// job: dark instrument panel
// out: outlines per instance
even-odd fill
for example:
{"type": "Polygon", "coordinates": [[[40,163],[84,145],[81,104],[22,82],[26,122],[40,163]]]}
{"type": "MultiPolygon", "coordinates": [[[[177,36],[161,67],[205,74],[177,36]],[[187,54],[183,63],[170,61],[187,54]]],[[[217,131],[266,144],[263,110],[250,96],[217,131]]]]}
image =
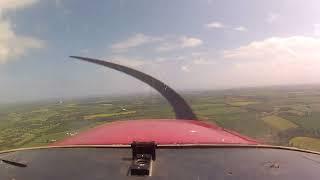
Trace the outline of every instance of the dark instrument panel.
{"type": "Polygon", "coordinates": [[[79,148],[54,148],[26,150],[0,154],[1,159],[22,163],[27,165],[27,167],[19,167],[8,163],[0,162],[0,180],[7,180],[5,179],[14,180],[27,179],[34,180],[39,179],[43,180],[72,179],[130,179],[134,178],[165,179],[201,179],[246,180],[248,179],[267,180],[320,180],[320,155],[312,153],[282,149],[264,148],[242,147],[196,148],[164,148],[156,149],[156,159],[152,162],[150,176],[145,176],[141,177],[131,176],[129,172],[132,161],[132,153],[130,148],[79,148]]]}

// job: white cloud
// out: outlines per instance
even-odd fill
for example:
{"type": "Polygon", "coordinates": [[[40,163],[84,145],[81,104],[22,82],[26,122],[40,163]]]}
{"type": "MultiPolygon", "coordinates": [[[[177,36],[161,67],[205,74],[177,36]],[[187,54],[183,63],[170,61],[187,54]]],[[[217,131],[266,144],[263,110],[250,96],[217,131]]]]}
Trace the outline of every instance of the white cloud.
{"type": "Polygon", "coordinates": [[[37,0],[0,0],[0,64],[6,63],[10,60],[20,57],[28,53],[30,49],[38,49],[44,47],[44,42],[35,38],[30,37],[26,36],[22,36],[15,33],[12,27],[12,22],[2,17],[2,13],[7,13],[13,10],[16,10],[27,7],[39,1],[37,0]]]}
{"type": "Polygon", "coordinates": [[[242,26],[237,26],[239,27],[235,27],[234,30],[238,31],[242,31],[243,32],[248,31],[248,29],[246,27],[242,26]]]}
{"type": "Polygon", "coordinates": [[[10,10],[11,8],[11,10],[15,9],[22,8],[29,6],[37,2],[39,0],[0,0],[0,11],[6,10],[10,10]]]}
{"type": "Polygon", "coordinates": [[[263,85],[268,84],[278,84],[307,83],[319,82],[320,72],[320,53],[320,38],[301,36],[295,36],[291,37],[273,37],[260,41],[252,42],[247,45],[234,49],[224,51],[223,55],[224,59],[234,60],[229,62],[235,66],[227,73],[238,74],[237,78],[257,84],[263,85]]]}
{"type": "Polygon", "coordinates": [[[190,70],[188,66],[184,65],[182,67],[181,65],[181,70],[185,72],[190,72],[190,70]]]}
{"type": "Polygon", "coordinates": [[[175,42],[176,43],[169,42],[171,43],[167,42],[165,42],[160,45],[161,46],[156,47],[156,51],[161,52],[165,52],[175,50],[180,48],[179,44],[175,42]]]}
{"type": "Polygon", "coordinates": [[[216,64],[216,62],[211,59],[203,58],[204,57],[201,57],[193,59],[193,61],[192,62],[197,65],[205,65],[216,64]]]}
{"type": "Polygon", "coordinates": [[[117,51],[125,51],[129,49],[130,48],[138,47],[139,46],[154,42],[163,40],[161,39],[163,38],[148,36],[140,33],[138,34],[133,35],[135,36],[130,37],[127,39],[123,41],[119,42],[116,43],[111,46],[112,50],[117,51]]]}
{"type": "Polygon", "coordinates": [[[267,22],[271,24],[272,23],[276,21],[279,17],[279,14],[273,12],[269,12],[271,13],[268,13],[266,20],[267,22]]]}
{"type": "Polygon", "coordinates": [[[172,56],[157,56],[153,58],[152,57],[152,61],[153,61],[158,64],[165,63],[163,62],[178,61],[183,61],[187,59],[187,57],[185,56],[178,55],[174,55],[172,56]]]}
{"type": "Polygon", "coordinates": [[[233,27],[229,25],[226,25],[220,22],[219,22],[215,21],[217,22],[212,22],[205,25],[205,27],[209,28],[222,29],[222,28],[231,29],[237,31],[247,31],[248,29],[246,27],[242,26],[233,27]]]}
{"type": "Polygon", "coordinates": [[[38,49],[44,47],[44,42],[40,40],[33,38],[30,37],[17,35],[12,29],[11,25],[9,21],[2,20],[0,16],[0,63],[5,63],[10,60],[14,59],[26,54],[30,49],[38,49]]]}
{"type": "Polygon", "coordinates": [[[193,37],[189,37],[183,36],[177,39],[171,40],[165,40],[167,41],[161,44],[156,49],[156,51],[161,52],[177,50],[187,48],[192,48],[200,46],[203,44],[203,41],[200,39],[193,37]]]}
{"type": "Polygon", "coordinates": [[[203,44],[203,40],[194,37],[180,36],[181,37],[173,36],[148,36],[141,33],[139,33],[123,41],[115,43],[111,45],[111,49],[115,52],[123,52],[127,51],[131,48],[133,48],[148,44],[149,45],[151,44],[153,48],[155,48],[156,51],[161,52],[176,50],[186,48],[190,48],[199,46],[203,44]]]}
{"type": "Polygon", "coordinates": [[[320,36],[320,24],[315,24],[313,25],[314,29],[314,35],[316,36],[320,36]]]}
{"type": "Polygon", "coordinates": [[[147,61],[141,58],[134,57],[118,56],[112,56],[110,57],[106,57],[105,59],[115,63],[131,67],[138,67],[148,64],[147,61]]]}
{"type": "Polygon", "coordinates": [[[303,36],[294,36],[292,37],[285,37],[287,38],[275,37],[269,38],[262,41],[251,42],[250,44],[232,50],[228,50],[224,52],[224,57],[227,58],[253,59],[259,60],[260,59],[275,59],[282,60],[290,58],[299,59],[304,61],[311,60],[317,60],[320,56],[319,51],[320,53],[320,38],[316,38],[303,36]]]}
{"type": "MultiPolygon", "coordinates": [[[[220,53],[213,49],[202,49],[199,51],[189,51],[178,55],[182,57],[174,56],[163,56],[158,59],[156,57],[146,60],[146,57],[142,58],[130,58],[122,60],[125,65],[132,64],[129,66],[141,68],[141,66],[149,73],[161,73],[157,75],[169,83],[175,84],[179,87],[216,88],[223,88],[251,86],[311,83],[320,83],[320,53],[320,38],[303,36],[294,36],[290,37],[272,37],[249,43],[234,49],[228,49],[220,53]],[[138,62],[132,61],[137,59],[138,62]]],[[[175,36],[172,40],[180,40],[180,48],[181,46],[181,37],[177,39],[175,36]]]]}
{"type": "Polygon", "coordinates": [[[201,39],[190,37],[182,37],[181,40],[181,46],[182,48],[191,47],[196,47],[202,45],[202,43],[203,43],[201,39]]]}
{"type": "Polygon", "coordinates": [[[212,22],[205,25],[207,28],[224,28],[225,26],[223,23],[219,22],[212,22]]]}

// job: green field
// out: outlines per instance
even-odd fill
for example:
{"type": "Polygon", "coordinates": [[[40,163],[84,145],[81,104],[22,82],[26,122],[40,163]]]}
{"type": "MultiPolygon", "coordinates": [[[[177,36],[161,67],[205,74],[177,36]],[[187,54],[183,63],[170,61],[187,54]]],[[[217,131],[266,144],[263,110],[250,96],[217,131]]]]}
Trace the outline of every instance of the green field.
{"type": "Polygon", "coordinates": [[[233,102],[229,103],[230,105],[235,106],[246,106],[252,104],[257,104],[258,102],[244,101],[241,101],[237,102],[233,102]]]}
{"type": "MultiPolygon", "coordinates": [[[[320,139],[320,87],[303,87],[286,87],[254,88],[231,90],[189,92],[181,95],[190,103],[190,105],[200,119],[212,122],[224,128],[232,130],[259,140],[263,143],[287,146],[294,146],[302,148],[314,148],[312,144],[318,144],[310,140],[320,139]],[[295,94],[297,88],[303,93],[295,94]]],[[[59,101],[61,100],[22,104],[0,105],[0,150],[24,147],[40,146],[49,144],[60,140],[101,124],[119,120],[148,119],[166,119],[175,117],[171,107],[165,99],[157,95],[134,95],[136,96],[116,97],[98,97],[59,101]]]]}
{"type": "Polygon", "coordinates": [[[271,127],[281,131],[287,130],[292,128],[296,128],[299,127],[295,124],[287,120],[277,116],[271,115],[273,116],[267,116],[262,118],[263,121],[267,124],[271,126],[271,127]]]}
{"type": "Polygon", "coordinates": [[[97,114],[84,116],[85,121],[86,120],[89,120],[101,118],[105,118],[109,117],[118,116],[132,114],[136,113],[136,111],[126,111],[124,112],[111,113],[105,114],[97,114]]]}
{"type": "Polygon", "coordinates": [[[320,139],[307,137],[294,137],[296,138],[292,138],[289,143],[293,146],[300,148],[308,149],[309,150],[320,151],[320,139]]]}

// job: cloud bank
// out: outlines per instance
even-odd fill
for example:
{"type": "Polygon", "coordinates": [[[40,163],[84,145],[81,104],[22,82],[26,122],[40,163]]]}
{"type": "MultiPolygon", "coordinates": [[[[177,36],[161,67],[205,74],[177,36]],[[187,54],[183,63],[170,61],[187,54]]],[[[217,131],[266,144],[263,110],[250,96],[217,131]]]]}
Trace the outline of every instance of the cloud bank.
{"type": "Polygon", "coordinates": [[[230,70],[233,74],[238,74],[241,79],[258,85],[269,84],[286,84],[309,83],[319,83],[320,71],[320,38],[301,36],[294,36],[290,37],[273,37],[265,39],[261,41],[255,41],[241,47],[229,50],[225,50],[223,53],[223,59],[232,62],[233,66],[230,70]]]}
{"type": "Polygon", "coordinates": [[[32,49],[38,49],[44,47],[44,42],[36,38],[31,37],[27,36],[22,36],[15,33],[12,27],[12,23],[8,19],[4,19],[1,13],[10,13],[10,11],[19,9],[27,7],[38,1],[36,0],[0,0],[0,11],[1,9],[0,18],[0,64],[3,64],[11,60],[16,59],[28,53],[32,49]]]}
{"type": "Polygon", "coordinates": [[[27,7],[36,3],[39,0],[1,0],[0,3],[0,10],[4,11],[7,10],[11,10],[23,8],[27,7]]]}
{"type": "Polygon", "coordinates": [[[192,48],[200,46],[204,43],[201,39],[195,37],[181,36],[151,36],[140,33],[132,36],[123,41],[117,42],[111,45],[111,48],[113,52],[124,52],[128,51],[133,48],[136,48],[141,46],[153,44],[153,49],[158,52],[161,52],[177,50],[187,48],[192,48]]]}

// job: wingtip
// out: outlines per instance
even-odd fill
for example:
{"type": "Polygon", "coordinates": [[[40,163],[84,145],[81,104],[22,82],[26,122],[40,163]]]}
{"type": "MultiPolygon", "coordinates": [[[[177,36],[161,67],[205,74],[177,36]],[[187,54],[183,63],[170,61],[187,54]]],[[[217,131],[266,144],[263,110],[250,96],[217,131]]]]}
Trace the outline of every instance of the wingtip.
{"type": "Polygon", "coordinates": [[[197,120],[196,116],[193,112],[191,108],[180,95],[167,85],[151,76],[144,73],[125,66],[110,62],[102,60],[89,58],[88,57],[74,56],[70,56],[68,57],[73,58],[104,66],[113,69],[127,74],[142,81],[143,82],[149,85],[159,92],[162,96],[166,98],[172,106],[175,112],[177,119],[184,119],[197,120]],[[166,94],[162,91],[163,87],[167,89],[166,94]],[[178,102],[180,103],[175,103],[178,102]],[[179,104],[178,106],[176,105],[179,104]]]}
{"type": "Polygon", "coordinates": [[[80,60],[84,60],[89,59],[89,58],[78,56],[68,56],[71,58],[80,60]]]}

